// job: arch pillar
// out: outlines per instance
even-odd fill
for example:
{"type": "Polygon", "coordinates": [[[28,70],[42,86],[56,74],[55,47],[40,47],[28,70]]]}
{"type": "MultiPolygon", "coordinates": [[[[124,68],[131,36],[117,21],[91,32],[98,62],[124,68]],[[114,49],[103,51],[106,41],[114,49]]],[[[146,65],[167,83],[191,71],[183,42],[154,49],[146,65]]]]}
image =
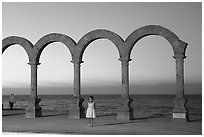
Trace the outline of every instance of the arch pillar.
{"type": "Polygon", "coordinates": [[[184,96],[184,60],[186,57],[184,55],[180,54],[176,55],[174,57],[176,60],[176,96],[173,101],[174,105],[173,112],[173,117],[174,119],[178,119],[186,121],[190,120],[189,119],[188,112],[186,106],[187,100],[184,96]]]}
{"type": "Polygon", "coordinates": [[[120,106],[118,109],[117,115],[117,119],[129,120],[134,119],[133,110],[133,108],[131,106],[132,101],[133,101],[129,96],[129,61],[131,61],[131,59],[127,58],[129,59],[123,58],[118,59],[121,61],[122,75],[122,98],[120,106]]]}
{"type": "Polygon", "coordinates": [[[41,64],[40,63],[36,63],[30,62],[31,63],[27,63],[31,66],[31,84],[30,95],[30,99],[28,103],[28,106],[26,108],[25,118],[32,118],[41,117],[42,115],[42,111],[40,105],[39,107],[39,102],[42,100],[38,98],[37,93],[37,66],[41,64]]]}
{"type": "Polygon", "coordinates": [[[72,100],[72,103],[69,109],[69,118],[77,118],[77,119],[81,118],[85,118],[85,109],[82,104],[84,101],[84,100],[81,96],[81,85],[80,68],[81,65],[80,64],[84,62],[82,61],[77,61],[73,60],[75,61],[71,61],[74,65],[73,64],[74,68],[74,92],[73,96],[71,100],[72,100]]]}

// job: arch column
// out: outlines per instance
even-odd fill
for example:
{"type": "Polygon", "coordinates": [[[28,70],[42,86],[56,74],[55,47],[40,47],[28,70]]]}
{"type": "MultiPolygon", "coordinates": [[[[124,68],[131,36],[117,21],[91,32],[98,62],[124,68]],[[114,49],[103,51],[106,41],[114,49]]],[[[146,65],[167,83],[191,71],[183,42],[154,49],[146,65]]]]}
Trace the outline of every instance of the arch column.
{"type": "Polygon", "coordinates": [[[184,96],[184,60],[186,57],[184,55],[180,54],[179,55],[175,55],[174,57],[176,60],[176,96],[173,101],[174,105],[173,112],[173,117],[174,119],[178,119],[188,121],[189,119],[188,112],[186,108],[187,99],[184,96]]]}
{"type": "Polygon", "coordinates": [[[39,107],[39,102],[42,100],[38,98],[37,93],[37,66],[41,64],[40,63],[36,63],[30,62],[31,63],[27,63],[31,66],[31,84],[30,95],[30,99],[28,103],[28,105],[26,109],[25,118],[32,118],[41,117],[42,115],[42,111],[40,105],[39,107]]]}
{"type": "Polygon", "coordinates": [[[80,69],[81,64],[80,66],[80,64],[84,62],[82,61],[71,61],[74,65],[73,64],[74,68],[74,92],[73,96],[71,100],[72,100],[72,103],[69,109],[69,118],[77,118],[77,119],[81,118],[85,118],[85,109],[82,104],[84,101],[84,100],[81,96],[81,86],[80,69]]]}
{"type": "Polygon", "coordinates": [[[122,98],[120,106],[118,109],[117,115],[117,119],[130,120],[134,118],[132,106],[131,108],[132,99],[129,96],[129,61],[131,61],[131,59],[127,58],[129,59],[123,58],[118,59],[121,61],[122,77],[122,98]]]}

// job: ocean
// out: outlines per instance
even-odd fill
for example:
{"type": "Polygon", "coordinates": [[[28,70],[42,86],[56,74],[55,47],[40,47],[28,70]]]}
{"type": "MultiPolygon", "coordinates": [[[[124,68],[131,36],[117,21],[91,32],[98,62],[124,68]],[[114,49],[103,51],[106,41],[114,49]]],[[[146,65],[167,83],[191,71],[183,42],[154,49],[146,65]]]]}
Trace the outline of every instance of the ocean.
{"type": "MultiPolygon", "coordinates": [[[[134,115],[137,117],[142,117],[164,115],[169,115],[172,113],[173,105],[174,107],[172,100],[174,99],[175,95],[129,95],[131,96],[129,97],[133,99],[133,101],[131,105],[134,111],[134,115]]],[[[71,102],[70,97],[71,99],[72,95],[38,95],[38,97],[43,100],[39,103],[42,108],[42,112],[43,111],[68,112],[71,102]]],[[[96,104],[96,107],[97,115],[112,114],[116,114],[118,108],[120,104],[121,95],[92,95],[96,104]]],[[[188,99],[187,108],[191,116],[197,116],[201,118],[202,118],[202,95],[186,95],[184,96],[188,99]]],[[[29,95],[15,95],[17,101],[14,108],[18,108],[25,109],[27,105],[27,103],[29,99],[29,95]]],[[[2,103],[4,107],[5,108],[9,108],[9,102],[8,104],[9,96],[10,95],[3,95],[2,98],[2,103]]],[[[87,99],[90,95],[82,95],[82,96],[85,100],[83,104],[84,107],[88,106],[87,105],[87,99]]]]}

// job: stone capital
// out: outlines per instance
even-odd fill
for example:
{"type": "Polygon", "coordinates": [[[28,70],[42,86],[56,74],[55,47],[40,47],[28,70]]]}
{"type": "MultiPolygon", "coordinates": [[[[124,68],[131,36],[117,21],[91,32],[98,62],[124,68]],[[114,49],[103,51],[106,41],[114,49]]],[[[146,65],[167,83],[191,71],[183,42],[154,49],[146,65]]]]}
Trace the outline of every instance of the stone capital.
{"type": "Polygon", "coordinates": [[[30,62],[26,64],[33,66],[34,65],[36,65],[37,66],[41,64],[42,63],[36,62],[30,62]]]}
{"type": "Polygon", "coordinates": [[[84,62],[85,61],[79,60],[75,61],[77,60],[73,60],[69,62],[72,62],[70,63],[76,64],[80,64],[84,62]]]}
{"type": "Polygon", "coordinates": [[[181,54],[176,54],[172,57],[175,58],[177,60],[183,60],[187,57],[181,54]]]}
{"type": "Polygon", "coordinates": [[[185,56],[181,54],[182,55],[176,55],[172,57],[175,58],[176,62],[182,62],[183,63],[185,58],[187,57],[185,56]]]}
{"type": "Polygon", "coordinates": [[[120,58],[117,60],[120,60],[122,62],[128,62],[132,60],[133,59],[127,58],[120,58]]]}

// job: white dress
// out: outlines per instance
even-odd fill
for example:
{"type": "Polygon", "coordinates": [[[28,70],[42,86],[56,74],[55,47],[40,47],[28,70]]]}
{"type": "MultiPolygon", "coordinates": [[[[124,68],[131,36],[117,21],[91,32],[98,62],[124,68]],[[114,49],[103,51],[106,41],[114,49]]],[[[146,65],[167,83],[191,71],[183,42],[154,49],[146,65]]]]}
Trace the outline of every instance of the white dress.
{"type": "Polygon", "coordinates": [[[93,101],[92,103],[88,103],[88,106],[86,114],[86,118],[95,118],[95,112],[94,105],[95,105],[93,101]]]}

